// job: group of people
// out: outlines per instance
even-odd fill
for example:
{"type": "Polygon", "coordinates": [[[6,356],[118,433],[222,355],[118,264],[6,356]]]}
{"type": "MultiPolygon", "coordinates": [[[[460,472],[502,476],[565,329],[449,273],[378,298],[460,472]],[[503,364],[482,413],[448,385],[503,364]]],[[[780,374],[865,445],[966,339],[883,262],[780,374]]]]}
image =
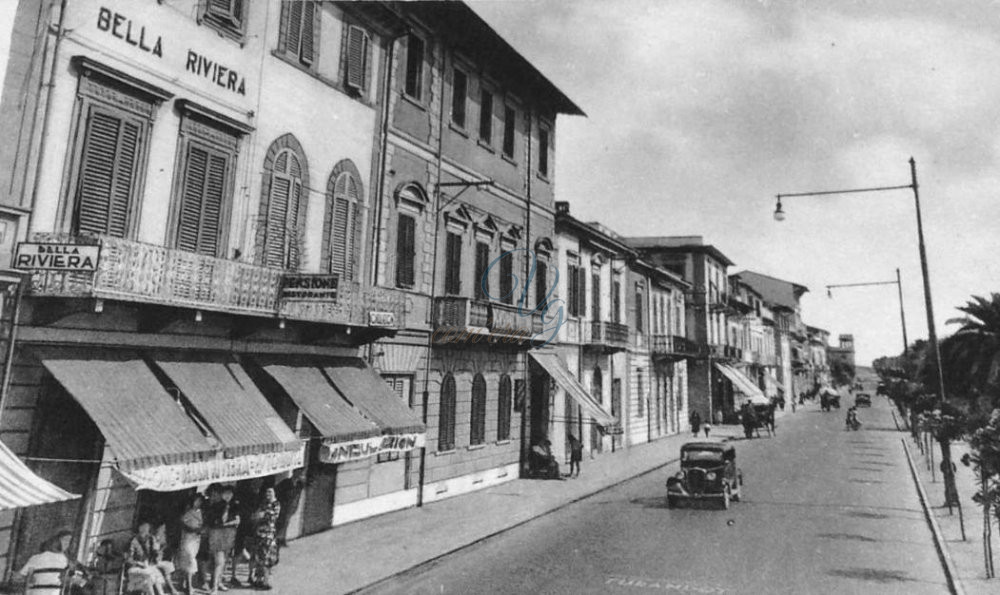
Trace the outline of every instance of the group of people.
{"type": "Polygon", "coordinates": [[[693,436],[698,437],[700,431],[704,431],[704,435],[707,439],[710,434],[712,427],[707,421],[703,422],[701,416],[697,410],[692,410],[689,416],[689,422],[691,426],[693,436]]]}
{"type": "MultiPolygon", "coordinates": [[[[278,525],[281,509],[274,487],[267,486],[261,492],[257,505],[251,509],[242,507],[232,486],[212,484],[204,494],[195,493],[186,504],[179,520],[179,539],[173,541],[167,538],[167,524],[142,520],[123,555],[117,552],[111,540],[102,541],[96,550],[95,579],[116,567],[116,561],[124,560],[124,592],[151,595],[177,594],[172,578],[175,572],[182,574],[184,590],[190,595],[200,577],[202,586],[214,594],[239,584],[234,559],[230,581],[223,581],[229,557],[247,556],[250,565],[249,586],[264,590],[270,590],[270,571],[279,561],[278,525]]],[[[66,586],[80,588],[87,582],[86,573],[69,557],[72,532],[62,531],[43,543],[39,553],[31,556],[20,571],[31,595],[61,595],[66,586]]]]}

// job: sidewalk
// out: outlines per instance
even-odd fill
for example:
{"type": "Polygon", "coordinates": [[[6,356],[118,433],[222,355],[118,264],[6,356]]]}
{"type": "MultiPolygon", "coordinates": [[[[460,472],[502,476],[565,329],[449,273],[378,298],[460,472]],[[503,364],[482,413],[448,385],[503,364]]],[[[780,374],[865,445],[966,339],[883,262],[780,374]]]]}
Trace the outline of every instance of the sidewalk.
{"type": "MultiPolygon", "coordinates": [[[[921,451],[920,445],[911,438],[908,432],[900,432],[905,438],[922,484],[927,494],[932,511],[940,528],[947,549],[955,568],[958,581],[966,594],[973,595],[995,593],[1000,589],[1000,579],[986,579],[982,536],[983,530],[982,508],[971,499],[979,487],[973,469],[961,463],[961,457],[969,451],[964,441],[952,443],[952,459],[956,466],[956,482],[962,508],[966,538],[963,542],[959,513],[955,506],[950,514],[947,507],[940,504],[944,502],[944,490],[940,469],[940,447],[934,443],[932,457],[921,451]],[[933,475],[931,468],[931,458],[933,458],[933,475]]],[[[993,524],[995,559],[1000,552],[1000,543],[997,539],[997,526],[993,524]]],[[[995,561],[1000,568],[1000,560],[995,561]]]]}
{"type": "MultiPolygon", "coordinates": [[[[680,445],[693,439],[689,431],[583,461],[580,477],[563,481],[518,479],[501,485],[460,496],[363,520],[291,542],[281,553],[281,562],[274,570],[272,583],[277,593],[323,594],[352,592],[507,530],[636,476],[657,470],[678,459],[680,445]]],[[[727,440],[742,434],[740,426],[712,426],[712,440],[727,440]]]]}

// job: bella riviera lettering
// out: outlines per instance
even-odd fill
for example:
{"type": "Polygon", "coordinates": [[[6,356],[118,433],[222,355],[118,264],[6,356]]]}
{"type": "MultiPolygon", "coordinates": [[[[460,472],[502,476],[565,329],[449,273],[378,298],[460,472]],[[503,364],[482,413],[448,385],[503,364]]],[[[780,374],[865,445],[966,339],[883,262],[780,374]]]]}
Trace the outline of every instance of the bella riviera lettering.
{"type": "Polygon", "coordinates": [[[188,51],[185,69],[197,75],[205,77],[219,86],[244,96],[246,95],[245,78],[236,71],[207,58],[190,49],[188,51]]]}
{"type": "Polygon", "coordinates": [[[99,30],[107,32],[115,37],[123,40],[127,43],[153,55],[162,58],[162,37],[157,35],[151,47],[148,42],[152,37],[147,38],[145,25],[134,24],[133,20],[120,13],[115,12],[100,6],[98,15],[97,24],[99,30]]]}

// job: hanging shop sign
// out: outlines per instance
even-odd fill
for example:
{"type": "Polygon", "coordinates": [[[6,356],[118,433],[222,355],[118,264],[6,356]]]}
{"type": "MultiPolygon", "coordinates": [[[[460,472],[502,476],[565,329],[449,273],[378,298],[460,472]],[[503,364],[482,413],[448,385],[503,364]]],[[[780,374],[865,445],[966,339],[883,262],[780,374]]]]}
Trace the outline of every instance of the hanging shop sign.
{"type": "Polygon", "coordinates": [[[283,299],[321,299],[336,300],[338,293],[339,275],[335,274],[285,274],[282,278],[281,288],[279,297],[283,299]]]}
{"type": "Polygon", "coordinates": [[[220,453],[217,458],[200,461],[163,465],[138,469],[119,469],[126,478],[138,489],[147,489],[164,492],[181,490],[210,483],[227,483],[291,471],[304,466],[305,441],[297,450],[245,455],[227,458],[220,453]]]}
{"type": "Polygon", "coordinates": [[[320,455],[321,462],[335,464],[359,460],[381,454],[395,452],[404,452],[423,447],[425,443],[425,433],[407,433],[405,434],[398,434],[377,436],[353,441],[324,443],[320,455]]]}
{"type": "Polygon", "coordinates": [[[17,248],[14,263],[14,268],[24,270],[51,270],[77,272],[97,272],[100,252],[100,245],[57,244],[43,243],[19,242],[17,248]]]}

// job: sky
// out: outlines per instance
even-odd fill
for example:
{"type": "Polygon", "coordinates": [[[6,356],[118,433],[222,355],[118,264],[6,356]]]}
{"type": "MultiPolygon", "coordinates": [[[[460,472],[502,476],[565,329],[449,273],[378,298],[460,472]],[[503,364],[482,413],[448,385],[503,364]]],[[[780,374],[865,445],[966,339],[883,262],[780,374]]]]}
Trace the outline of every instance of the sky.
{"type": "MultiPolygon", "coordinates": [[[[561,117],[557,123],[555,176],[557,200],[568,201],[576,218],[600,221],[623,235],[701,235],[736,263],[731,272],[749,269],[806,285],[810,290],[802,300],[804,321],[837,334],[853,333],[859,363],[903,350],[895,286],[834,290],[832,299],[824,289],[827,284],[892,281],[900,268],[909,341],[927,336],[913,197],[909,190],[817,198],[790,198],[785,201],[786,221],[773,221],[774,194],[910,184],[909,157],[916,158],[936,323],[942,337],[956,328],[946,323],[970,297],[1000,290],[1000,64],[1000,3],[985,0],[921,1],[734,0],[718,1],[472,0],[471,6],[587,113],[588,117],[561,117]]],[[[0,86],[5,66],[15,0],[0,0],[0,86]]]]}
{"type": "Polygon", "coordinates": [[[560,116],[557,124],[555,178],[557,200],[568,201],[575,218],[601,221],[622,235],[701,235],[736,263],[730,273],[748,269],[808,286],[802,305],[804,322],[832,332],[854,334],[858,364],[903,350],[899,303],[895,285],[833,290],[831,299],[824,286],[833,284],[894,281],[897,266],[901,272],[908,340],[928,337],[913,194],[909,189],[865,194],[785,199],[786,221],[774,221],[775,194],[910,184],[909,158],[916,160],[936,325],[940,337],[955,331],[957,325],[946,323],[971,296],[1000,291],[1000,41],[1000,3],[975,0],[924,2],[800,1],[507,1],[472,1],[477,12],[587,113],[587,117],[560,116]]]}

